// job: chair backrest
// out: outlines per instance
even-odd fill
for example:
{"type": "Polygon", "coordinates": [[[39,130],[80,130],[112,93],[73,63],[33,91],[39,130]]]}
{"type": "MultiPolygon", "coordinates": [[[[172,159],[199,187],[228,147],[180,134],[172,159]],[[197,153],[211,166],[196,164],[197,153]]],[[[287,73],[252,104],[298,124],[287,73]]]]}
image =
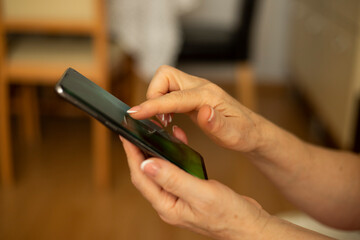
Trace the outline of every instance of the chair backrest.
{"type": "Polygon", "coordinates": [[[94,22],[97,14],[95,4],[97,0],[78,0],[74,1],[68,0],[25,0],[2,0],[2,17],[6,27],[6,31],[24,32],[28,31],[32,33],[33,31],[50,33],[54,32],[67,33],[82,33],[80,32],[88,33],[92,32],[93,26],[92,22],[94,22]]]}
{"type": "Polygon", "coordinates": [[[194,30],[189,27],[185,27],[183,48],[180,54],[180,59],[211,61],[228,60],[232,61],[237,60],[247,60],[249,55],[249,50],[251,31],[253,27],[253,20],[256,13],[256,7],[258,4],[259,0],[243,0],[239,2],[238,7],[239,7],[236,27],[231,31],[225,31],[218,27],[213,27],[205,26],[201,30],[198,25],[194,30]],[[208,35],[208,40],[203,37],[208,35]]]}
{"type": "Polygon", "coordinates": [[[20,34],[32,34],[60,36],[69,36],[74,35],[79,36],[88,36],[92,38],[92,46],[94,50],[94,55],[96,70],[99,78],[107,77],[108,68],[107,45],[107,40],[105,4],[105,0],[25,0],[0,0],[0,52],[1,64],[6,66],[6,36],[11,33],[20,34]]]}
{"type": "Polygon", "coordinates": [[[254,18],[256,12],[256,8],[258,4],[258,0],[243,0],[243,4],[241,7],[241,14],[239,20],[241,21],[236,25],[238,26],[234,34],[233,42],[235,51],[235,58],[241,60],[247,60],[249,56],[250,46],[250,38],[252,33],[254,18]]]}

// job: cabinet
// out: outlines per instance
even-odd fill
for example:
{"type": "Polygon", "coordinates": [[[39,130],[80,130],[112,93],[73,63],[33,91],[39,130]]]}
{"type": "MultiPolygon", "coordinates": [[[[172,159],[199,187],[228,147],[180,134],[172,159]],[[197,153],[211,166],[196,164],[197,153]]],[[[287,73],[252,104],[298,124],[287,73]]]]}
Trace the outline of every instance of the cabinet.
{"type": "Polygon", "coordinates": [[[360,90],[360,37],[359,33],[360,27],[360,1],[354,0],[319,0],[315,1],[305,0],[294,0],[292,6],[290,37],[290,73],[296,84],[307,99],[339,147],[346,149],[350,149],[354,147],[357,126],[359,94],[360,90]]]}

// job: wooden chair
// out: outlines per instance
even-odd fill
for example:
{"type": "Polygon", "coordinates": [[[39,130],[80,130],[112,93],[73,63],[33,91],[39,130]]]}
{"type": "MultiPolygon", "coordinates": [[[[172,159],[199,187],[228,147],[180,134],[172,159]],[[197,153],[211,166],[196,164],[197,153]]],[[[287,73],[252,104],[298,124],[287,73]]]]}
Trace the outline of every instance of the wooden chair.
{"type": "MultiPolygon", "coordinates": [[[[26,1],[20,0],[0,0],[0,143],[1,177],[4,187],[10,187],[14,185],[14,171],[12,161],[11,133],[10,131],[9,88],[11,84],[21,85],[22,117],[23,121],[24,137],[27,141],[34,141],[38,138],[39,126],[38,111],[34,86],[43,85],[53,86],[68,66],[73,67],[87,76],[105,89],[109,89],[108,48],[108,41],[106,27],[105,0],[30,0],[26,1]],[[9,35],[20,35],[14,42],[9,42],[9,35]],[[69,35],[75,38],[69,39],[69,35]]],[[[91,120],[92,146],[94,165],[94,177],[96,188],[106,188],[109,184],[109,163],[110,159],[109,148],[110,142],[108,130],[94,120],[91,120]]]]}
{"type": "Polygon", "coordinates": [[[217,26],[186,26],[184,29],[184,44],[179,56],[179,61],[189,61],[204,62],[208,63],[221,61],[234,63],[235,67],[236,89],[239,100],[246,106],[255,111],[257,107],[256,99],[255,78],[253,69],[249,61],[249,56],[251,31],[253,27],[253,21],[259,0],[244,0],[239,2],[238,20],[235,28],[229,31],[217,26]],[[203,37],[208,35],[208,38],[203,37]]]}

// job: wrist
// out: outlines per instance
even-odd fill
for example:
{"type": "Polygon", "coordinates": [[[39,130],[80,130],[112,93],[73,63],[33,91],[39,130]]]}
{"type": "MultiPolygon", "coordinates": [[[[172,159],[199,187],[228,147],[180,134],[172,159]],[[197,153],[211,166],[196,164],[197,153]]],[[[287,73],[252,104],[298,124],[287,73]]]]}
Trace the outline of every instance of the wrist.
{"type": "MultiPolygon", "coordinates": [[[[310,155],[307,144],[292,134],[284,130],[272,123],[264,119],[261,124],[258,125],[258,129],[260,137],[256,146],[257,146],[254,150],[245,154],[245,156],[267,176],[274,181],[274,179],[279,181],[278,184],[287,184],[287,182],[295,179],[290,179],[296,175],[292,174],[297,172],[299,168],[299,156],[310,155]]],[[[278,187],[282,187],[278,185],[278,187]]]]}
{"type": "Polygon", "coordinates": [[[227,238],[222,238],[220,239],[239,240],[245,240],[268,239],[320,239],[318,240],[326,239],[330,239],[322,235],[312,231],[293,224],[278,217],[270,215],[266,211],[262,210],[261,211],[255,222],[248,225],[242,224],[243,231],[239,234],[234,234],[233,237],[227,238]]]}
{"type": "Polygon", "coordinates": [[[235,239],[249,240],[258,239],[266,239],[268,233],[267,233],[270,223],[275,220],[273,220],[274,217],[266,212],[265,210],[261,209],[261,210],[255,221],[244,229],[244,231],[241,237],[235,239]]]}
{"type": "MultiPolygon", "coordinates": [[[[243,208],[242,211],[246,214],[240,218],[234,219],[227,222],[226,226],[227,226],[226,230],[218,237],[218,239],[225,240],[249,240],[258,239],[262,237],[263,228],[265,229],[272,216],[263,209],[260,205],[256,206],[252,203],[247,207],[245,213],[243,208]]],[[[247,200],[251,203],[252,201],[247,200]]]]}
{"type": "Polygon", "coordinates": [[[271,122],[267,120],[262,118],[257,125],[258,138],[256,143],[256,147],[247,155],[252,159],[264,159],[272,161],[273,159],[276,163],[276,159],[286,158],[289,156],[284,156],[295,150],[297,151],[300,147],[303,150],[305,146],[303,141],[302,141],[292,134],[281,128],[271,122]]]}
{"type": "Polygon", "coordinates": [[[266,155],[278,145],[277,141],[279,140],[278,138],[280,134],[278,133],[280,129],[275,125],[266,119],[260,116],[259,115],[259,120],[257,121],[255,130],[257,137],[255,147],[251,152],[251,154],[262,155],[266,155]]]}

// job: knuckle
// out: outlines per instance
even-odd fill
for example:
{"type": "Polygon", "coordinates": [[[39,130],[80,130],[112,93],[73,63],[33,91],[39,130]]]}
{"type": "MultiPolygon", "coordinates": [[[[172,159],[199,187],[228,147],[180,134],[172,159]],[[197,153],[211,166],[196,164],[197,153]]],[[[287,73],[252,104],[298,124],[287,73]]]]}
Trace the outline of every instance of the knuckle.
{"type": "Polygon", "coordinates": [[[177,226],[181,225],[182,222],[179,217],[174,216],[173,214],[165,213],[158,213],[160,218],[165,222],[171,225],[173,225],[177,226]]]}
{"type": "Polygon", "coordinates": [[[210,89],[212,88],[206,87],[201,90],[201,94],[204,100],[208,100],[213,98],[214,96],[214,92],[210,89]]]}
{"type": "Polygon", "coordinates": [[[146,98],[148,99],[152,99],[154,95],[154,93],[153,92],[149,92],[149,89],[146,94],[146,98]]]}
{"type": "Polygon", "coordinates": [[[174,108],[173,112],[178,112],[179,110],[179,104],[177,103],[183,103],[186,99],[190,97],[187,91],[174,91],[167,94],[167,96],[169,101],[168,102],[174,103],[174,108]]]}
{"type": "Polygon", "coordinates": [[[223,200],[228,198],[224,198],[224,195],[228,195],[223,185],[215,181],[212,181],[211,185],[207,191],[207,195],[205,199],[204,199],[198,203],[199,209],[200,211],[204,213],[209,213],[207,212],[212,211],[213,216],[216,218],[221,218],[224,214],[224,204],[227,204],[227,200],[223,200]]]}
{"type": "Polygon", "coordinates": [[[210,179],[210,180],[207,181],[211,184],[211,189],[215,191],[217,194],[219,190],[220,189],[224,187],[224,186],[223,184],[215,180],[210,179]]]}
{"type": "Polygon", "coordinates": [[[175,91],[170,93],[169,94],[169,95],[179,100],[180,101],[184,100],[185,98],[186,100],[187,95],[188,95],[186,91],[175,91]]]}
{"type": "Polygon", "coordinates": [[[214,209],[219,209],[219,208],[216,196],[215,196],[209,192],[208,194],[209,194],[206,199],[202,200],[197,203],[198,209],[198,211],[205,213],[213,210],[214,209]]]}
{"type": "Polygon", "coordinates": [[[205,99],[213,99],[214,97],[218,97],[222,98],[223,94],[224,94],[222,89],[214,83],[209,82],[205,84],[202,89],[202,95],[204,98],[205,99]]]}
{"type": "Polygon", "coordinates": [[[163,65],[161,66],[157,69],[156,73],[161,73],[159,74],[164,73],[171,71],[175,70],[174,69],[173,67],[167,65],[163,65]]]}
{"type": "Polygon", "coordinates": [[[210,82],[210,81],[204,78],[199,77],[191,75],[187,75],[189,76],[189,80],[191,80],[193,88],[194,87],[199,87],[204,86],[212,82],[210,82]]]}
{"type": "Polygon", "coordinates": [[[234,148],[238,146],[239,146],[240,138],[240,136],[233,136],[235,137],[230,137],[227,141],[227,146],[230,148],[234,148]]]}
{"type": "Polygon", "coordinates": [[[211,206],[211,207],[216,204],[218,198],[219,192],[218,192],[216,187],[210,187],[208,191],[208,194],[207,205],[211,206]]]}
{"type": "Polygon", "coordinates": [[[176,190],[180,183],[180,179],[179,178],[176,174],[172,173],[168,173],[162,187],[166,190],[170,192],[176,190]]]}
{"type": "Polygon", "coordinates": [[[216,93],[221,92],[222,90],[222,88],[221,88],[217,85],[211,82],[207,82],[205,85],[205,89],[206,88],[210,91],[216,93]]]}
{"type": "Polygon", "coordinates": [[[227,146],[230,148],[234,148],[238,146],[239,145],[238,142],[239,142],[238,139],[229,138],[227,141],[227,146]]]}

